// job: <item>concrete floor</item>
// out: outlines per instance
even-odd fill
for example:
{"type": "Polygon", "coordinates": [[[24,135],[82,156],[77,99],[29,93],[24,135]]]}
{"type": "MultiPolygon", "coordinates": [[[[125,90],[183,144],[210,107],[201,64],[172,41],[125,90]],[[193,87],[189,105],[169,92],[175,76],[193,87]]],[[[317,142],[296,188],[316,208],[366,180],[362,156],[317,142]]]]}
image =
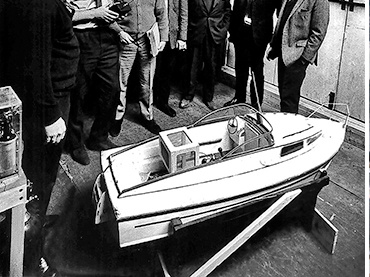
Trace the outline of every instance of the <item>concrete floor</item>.
{"type": "MultiPolygon", "coordinates": [[[[298,221],[276,222],[267,225],[216,269],[210,276],[316,276],[365,276],[365,194],[365,158],[364,151],[345,142],[329,169],[330,184],[320,192],[316,206],[339,229],[338,240],[334,255],[329,254],[311,234],[304,231],[298,221]]],[[[67,154],[62,157],[60,174],[52,198],[50,209],[52,213],[63,213],[63,222],[56,228],[55,259],[59,270],[66,276],[162,276],[158,260],[152,250],[152,245],[127,249],[119,249],[118,244],[104,226],[94,225],[94,211],[91,200],[91,192],[93,183],[100,170],[99,153],[89,151],[91,162],[90,166],[81,166],[73,161],[67,154]]],[[[181,233],[177,239],[167,241],[163,255],[172,276],[189,276],[203,263],[245,227],[247,221],[242,218],[235,221],[216,221],[192,228],[181,233]],[[176,247],[170,243],[178,243],[176,247]]],[[[171,118],[154,109],[155,119],[164,130],[189,124],[208,112],[198,96],[192,103],[192,107],[184,110],[178,108],[180,94],[175,88],[170,99],[170,104],[178,113],[177,118],[171,118]]],[[[121,133],[117,138],[112,139],[117,145],[126,145],[149,138],[153,135],[136,123],[138,116],[138,107],[134,104],[129,104],[121,133]]],[[[219,83],[215,95],[215,102],[220,106],[233,96],[233,90],[219,83]]],[[[267,111],[271,108],[263,106],[267,111]]]]}

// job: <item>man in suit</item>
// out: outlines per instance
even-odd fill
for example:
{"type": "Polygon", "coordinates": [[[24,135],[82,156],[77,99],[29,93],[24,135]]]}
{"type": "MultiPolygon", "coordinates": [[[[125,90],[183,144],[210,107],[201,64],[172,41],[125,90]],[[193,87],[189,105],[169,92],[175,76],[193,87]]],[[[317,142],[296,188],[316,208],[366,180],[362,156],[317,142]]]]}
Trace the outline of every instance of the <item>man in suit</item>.
{"type": "Polygon", "coordinates": [[[235,94],[234,98],[224,104],[225,107],[233,104],[246,102],[246,91],[250,67],[253,73],[250,89],[251,105],[256,108],[259,108],[258,101],[261,106],[264,93],[264,56],[268,43],[271,41],[273,29],[273,14],[280,1],[258,0],[235,0],[231,17],[230,27],[229,31],[230,35],[229,41],[234,43],[235,49],[235,60],[236,82],[235,94]],[[256,87],[258,94],[256,96],[256,87]]]}
{"type": "Polygon", "coordinates": [[[153,95],[154,93],[154,102],[157,108],[166,114],[172,117],[176,117],[176,111],[169,106],[168,103],[170,92],[170,79],[174,70],[175,61],[179,50],[182,51],[186,50],[186,46],[188,22],[188,0],[169,0],[167,5],[169,24],[169,43],[167,43],[163,51],[158,54],[156,64],[156,70],[154,80],[153,95]]]}
{"type": "Polygon", "coordinates": [[[230,21],[231,7],[229,0],[189,0],[188,38],[187,43],[188,47],[187,72],[189,80],[188,84],[189,88],[180,103],[180,108],[187,108],[194,97],[197,84],[199,72],[203,68],[204,74],[203,97],[203,101],[210,110],[216,109],[215,105],[213,101],[218,55],[220,54],[220,47],[225,40],[230,21]]]}
{"type": "Polygon", "coordinates": [[[281,111],[284,112],[298,113],[301,86],[305,77],[307,66],[313,63],[317,65],[317,53],[325,37],[328,26],[330,13],[329,10],[329,4],[327,0],[284,0],[281,8],[273,37],[267,55],[268,60],[278,58],[278,79],[281,111]]]}
{"type": "Polygon", "coordinates": [[[32,181],[33,193],[39,197],[27,203],[27,218],[25,229],[24,276],[59,276],[53,256],[54,244],[48,245],[45,238],[55,226],[59,215],[47,213],[51,194],[57,177],[60,159],[63,147],[70,106],[70,99],[76,79],[80,51],[77,38],[74,33],[71,19],[73,12],[68,5],[58,0],[49,0],[45,1],[33,0],[28,1],[18,0],[1,1],[0,8],[0,17],[3,28],[0,33],[0,86],[11,85],[22,101],[22,135],[23,141],[22,168],[28,180],[32,181]]]}

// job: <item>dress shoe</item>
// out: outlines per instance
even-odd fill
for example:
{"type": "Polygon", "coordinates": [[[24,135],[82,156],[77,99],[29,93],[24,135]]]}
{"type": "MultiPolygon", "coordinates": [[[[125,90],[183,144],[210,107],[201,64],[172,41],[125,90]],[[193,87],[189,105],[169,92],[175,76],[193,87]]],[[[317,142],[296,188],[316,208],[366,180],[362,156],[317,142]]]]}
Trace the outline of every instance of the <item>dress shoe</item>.
{"type": "Polygon", "coordinates": [[[100,151],[107,150],[113,148],[118,147],[117,145],[112,142],[108,139],[107,139],[104,141],[96,141],[89,139],[87,139],[85,144],[88,149],[94,151],[100,151]]]}
{"type": "Polygon", "coordinates": [[[31,192],[31,193],[28,197],[28,201],[26,205],[25,220],[25,224],[24,228],[25,234],[25,239],[26,243],[32,241],[37,241],[40,237],[43,224],[43,217],[41,213],[41,204],[39,199],[36,195],[31,192]]]}
{"type": "Polygon", "coordinates": [[[119,120],[114,120],[111,124],[109,131],[109,133],[112,137],[116,137],[120,134],[122,122],[123,122],[123,118],[119,120]]]}
{"type": "Polygon", "coordinates": [[[167,115],[171,117],[175,117],[176,115],[176,111],[173,109],[167,104],[157,104],[156,107],[161,111],[167,115]]]}
{"type": "Polygon", "coordinates": [[[188,108],[186,107],[190,107],[189,106],[192,101],[187,99],[182,99],[179,104],[179,107],[183,109],[188,108]]]}
{"type": "Polygon", "coordinates": [[[225,107],[240,103],[244,103],[244,101],[241,101],[236,98],[233,98],[233,99],[227,102],[223,105],[225,107]]]}
{"type": "Polygon", "coordinates": [[[157,135],[162,131],[159,125],[153,120],[143,120],[142,124],[146,129],[152,133],[157,135]]]}
{"type": "Polygon", "coordinates": [[[212,111],[216,110],[217,108],[214,102],[212,101],[207,102],[209,101],[205,101],[204,104],[212,111]]]}
{"type": "Polygon", "coordinates": [[[90,159],[85,148],[82,146],[80,147],[75,149],[70,152],[70,155],[73,160],[82,165],[89,165],[90,163],[90,159]]]}

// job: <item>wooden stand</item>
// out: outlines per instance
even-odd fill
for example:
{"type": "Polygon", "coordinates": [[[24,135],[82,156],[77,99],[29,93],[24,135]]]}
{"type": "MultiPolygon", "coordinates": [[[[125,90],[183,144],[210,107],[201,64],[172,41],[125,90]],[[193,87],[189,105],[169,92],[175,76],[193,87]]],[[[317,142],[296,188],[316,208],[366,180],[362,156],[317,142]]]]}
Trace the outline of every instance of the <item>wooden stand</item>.
{"type": "Polygon", "coordinates": [[[316,238],[324,247],[330,254],[334,254],[335,248],[337,241],[338,233],[338,229],[326,218],[315,208],[314,219],[313,217],[312,226],[312,233],[316,238]]]}
{"type": "MultiPolygon", "coordinates": [[[[337,234],[338,230],[315,208],[317,196],[321,189],[329,183],[329,179],[324,172],[321,177],[315,184],[291,191],[283,194],[249,225],[224,247],[193,273],[191,277],[207,276],[218,266],[247,241],[259,230],[286,207],[291,203],[289,207],[289,214],[296,213],[306,231],[311,231],[329,252],[333,255],[337,238],[337,234]]],[[[162,255],[159,251],[158,255],[163,272],[165,277],[171,277],[168,271],[162,255]]]]}
{"type": "Polygon", "coordinates": [[[23,276],[23,265],[24,243],[24,230],[25,212],[25,208],[27,197],[27,181],[22,171],[20,176],[10,177],[0,181],[0,213],[11,209],[11,230],[10,253],[10,277],[23,276]]]}
{"type": "Polygon", "coordinates": [[[281,198],[272,205],[263,213],[248,226],[237,236],[203,265],[195,272],[190,276],[193,277],[202,276],[206,276],[209,274],[219,265],[225,260],[241,246],[254,234],[260,229],[276,215],[285,207],[295,198],[301,193],[301,189],[297,189],[297,190],[284,194],[281,198]]]}

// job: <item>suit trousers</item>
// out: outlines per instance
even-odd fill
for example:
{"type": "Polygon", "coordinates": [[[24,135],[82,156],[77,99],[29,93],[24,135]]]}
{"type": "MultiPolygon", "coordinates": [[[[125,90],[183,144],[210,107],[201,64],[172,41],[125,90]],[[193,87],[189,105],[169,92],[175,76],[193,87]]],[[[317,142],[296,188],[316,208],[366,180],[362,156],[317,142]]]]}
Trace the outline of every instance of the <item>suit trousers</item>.
{"type": "Polygon", "coordinates": [[[235,49],[235,62],[236,80],[235,97],[241,102],[246,102],[246,93],[250,68],[251,69],[255,78],[251,78],[250,88],[251,106],[258,107],[257,101],[256,88],[257,88],[259,103],[262,105],[264,93],[264,62],[263,60],[267,45],[259,46],[255,43],[253,38],[252,29],[250,26],[244,26],[242,29],[244,33],[239,35],[234,43],[235,49]]]}
{"type": "Polygon", "coordinates": [[[281,112],[298,113],[301,86],[306,75],[306,70],[309,63],[302,63],[301,59],[299,59],[289,66],[285,66],[285,65],[280,55],[278,61],[278,82],[280,98],[280,104],[281,112]]]}
{"type": "Polygon", "coordinates": [[[170,93],[170,82],[173,75],[174,68],[176,61],[176,55],[179,50],[172,49],[168,41],[163,51],[159,53],[156,59],[156,67],[155,71],[153,91],[154,95],[154,102],[160,104],[168,104],[169,97],[170,93]]]}
{"type": "Polygon", "coordinates": [[[188,53],[186,69],[188,76],[188,88],[187,93],[183,98],[188,100],[192,100],[195,94],[198,85],[201,71],[203,70],[202,74],[203,84],[203,102],[209,102],[213,100],[215,84],[216,80],[217,66],[218,56],[220,52],[220,45],[215,44],[212,37],[209,31],[204,38],[201,44],[196,46],[190,45],[187,51],[188,53]]]}
{"type": "MultiPolygon", "coordinates": [[[[33,193],[37,195],[39,199],[38,201],[34,200],[30,202],[32,206],[31,209],[27,204],[27,209],[32,215],[30,225],[26,227],[29,228],[25,233],[24,264],[24,269],[25,275],[33,274],[41,256],[45,256],[42,252],[42,238],[43,224],[46,217],[47,208],[49,203],[52,191],[55,184],[58,172],[60,159],[65,139],[58,144],[46,143],[45,127],[42,120],[39,116],[33,115],[23,117],[23,128],[22,132],[24,145],[22,157],[22,167],[26,176],[32,183],[33,193]]],[[[63,119],[67,125],[70,106],[70,98],[69,94],[56,98],[63,119]]],[[[26,105],[29,103],[22,103],[26,105]]]]}
{"type": "Polygon", "coordinates": [[[76,89],[71,95],[71,109],[68,128],[68,143],[71,151],[83,146],[88,116],[92,114],[95,118],[90,130],[89,139],[96,142],[107,140],[110,123],[114,117],[115,107],[119,91],[118,75],[119,71],[118,56],[118,45],[117,36],[114,32],[107,28],[96,28],[85,30],[75,30],[80,46],[80,59],[76,82],[76,89]]]}
{"type": "Polygon", "coordinates": [[[156,57],[153,57],[150,51],[150,46],[148,38],[144,35],[133,43],[125,44],[121,44],[120,57],[119,56],[120,68],[120,87],[121,89],[115,117],[116,121],[122,119],[124,115],[126,107],[126,97],[129,77],[131,73],[137,74],[139,85],[138,97],[141,115],[143,119],[148,121],[153,119],[153,84],[156,62],[156,57]],[[137,71],[133,71],[134,64],[137,71]]]}

